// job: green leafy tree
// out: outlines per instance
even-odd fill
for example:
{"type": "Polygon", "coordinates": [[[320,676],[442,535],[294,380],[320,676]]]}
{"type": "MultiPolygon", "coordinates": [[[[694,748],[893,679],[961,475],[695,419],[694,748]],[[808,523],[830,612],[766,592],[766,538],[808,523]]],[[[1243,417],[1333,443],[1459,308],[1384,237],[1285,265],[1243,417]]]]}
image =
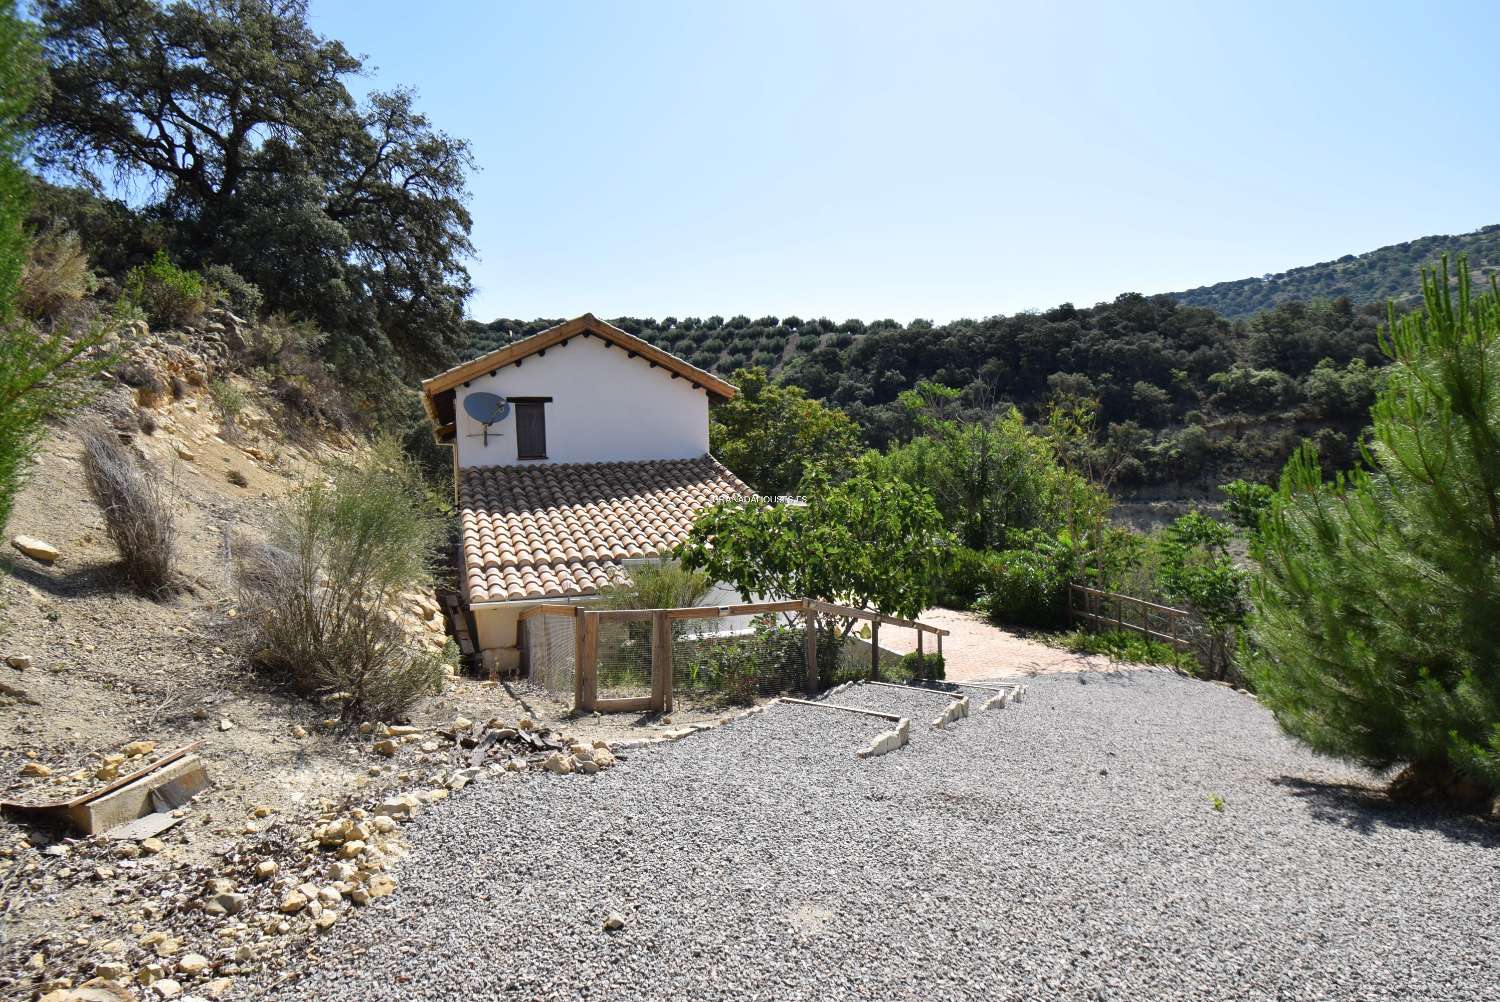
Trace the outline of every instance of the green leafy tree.
{"type": "Polygon", "coordinates": [[[920,433],[905,444],[892,447],[885,455],[871,458],[872,469],[930,492],[945,522],[964,546],[979,550],[1004,548],[1008,533],[1040,526],[1053,528],[1061,497],[1068,489],[1067,478],[1047,441],[1029,430],[1019,412],[1012,407],[986,420],[965,420],[951,414],[956,392],[930,383],[903,398],[920,433]]]}
{"type": "Polygon", "coordinates": [[[302,315],[334,334],[327,348],[348,372],[400,368],[427,373],[464,343],[463,301],[471,288],[464,261],[472,251],[464,178],[473,165],[467,144],[435,130],[407,91],[376,92],[360,106],[343,83],[363,67],[339,42],[320,37],[309,25],[305,0],[181,0],[167,4],[141,0],[37,0],[50,80],[47,100],[39,112],[38,162],[46,171],[101,187],[106,179],[152,192],[148,213],[174,221],[170,249],[186,266],[227,265],[261,290],[267,308],[302,315]]]}
{"type": "Polygon", "coordinates": [[[941,553],[952,542],[929,495],[899,480],[880,478],[863,469],[839,483],[822,471],[811,471],[804,481],[805,504],[777,504],[758,499],[716,505],[701,514],[677,554],[686,568],[704,571],[713,579],[733,583],[746,601],[758,596],[809,597],[913,619],[929,604],[941,553]]]}
{"type": "Polygon", "coordinates": [[[851,469],[862,451],[856,425],[846,414],[807,397],[802,388],[783,386],[770,381],[763,367],[736,370],[732,379],[741,391],[735,398],[716,407],[711,414],[710,439],[712,453],[754,489],[766,496],[787,496],[797,494],[805,471],[815,465],[838,473],[851,469]]]}
{"type": "Polygon", "coordinates": [[[1191,512],[1173,521],[1159,545],[1158,571],[1160,592],[1168,602],[1185,606],[1196,614],[1201,626],[1195,639],[1199,661],[1212,677],[1223,680],[1236,672],[1234,657],[1236,632],[1248,613],[1247,574],[1234,560],[1228,548],[1235,534],[1230,527],[1200,512],[1191,512]]]}
{"type": "Polygon", "coordinates": [[[1265,484],[1236,479],[1220,486],[1225,497],[1224,508],[1231,522],[1244,531],[1250,542],[1251,555],[1258,554],[1261,520],[1271,509],[1276,493],[1275,489],[1265,484]]]}
{"type": "Polygon", "coordinates": [[[1322,752],[1377,766],[1408,764],[1393,793],[1471,795],[1500,790],[1500,559],[1500,287],[1473,296],[1466,262],[1460,261],[1456,296],[1444,260],[1441,274],[1423,274],[1425,310],[1400,317],[1392,304],[1383,343],[1393,362],[1375,406],[1368,466],[1323,483],[1316,458],[1306,447],[1287,465],[1273,509],[1263,522],[1262,570],[1255,585],[1258,610],[1252,633],[1263,655],[1251,667],[1260,695],[1286,729],[1322,752]]]}

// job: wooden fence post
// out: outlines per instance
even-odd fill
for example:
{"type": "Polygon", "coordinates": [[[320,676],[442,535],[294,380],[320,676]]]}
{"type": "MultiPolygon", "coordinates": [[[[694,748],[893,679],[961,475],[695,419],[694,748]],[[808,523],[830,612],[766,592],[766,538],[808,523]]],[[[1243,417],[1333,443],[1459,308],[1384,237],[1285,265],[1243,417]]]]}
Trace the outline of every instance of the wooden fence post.
{"type": "Polygon", "coordinates": [[[809,603],[804,605],[803,611],[805,631],[805,650],[807,691],[810,697],[816,695],[819,689],[819,672],[817,656],[816,614],[809,603]]]}
{"type": "Polygon", "coordinates": [[[584,702],[584,644],[586,629],[584,620],[585,612],[583,608],[576,606],[574,614],[574,712],[581,712],[584,702]]]}
{"type": "Polygon", "coordinates": [[[871,660],[870,681],[877,681],[879,677],[879,657],[878,634],[880,623],[879,617],[872,621],[870,644],[871,642],[871,660]]]}
{"type": "Polygon", "coordinates": [[[920,664],[925,664],[924,643],[925,630],[917,629],[917,648],[916,652],[918,656],[920,664]]]}
{"type": "Polygon", "coordinates": [[[580,611],[579,626],[583,627],[579,645],[579,657],[576,669],[575,690],[575,704],[577,711],[585,713],[593,712],[597,704],[597,668],[599,612],[580,611]]]}
{"type": "Polygon", "coordinates": [[[666,610],[655,610],[652,615],[652,709],[658,712],[669,712],[672,707],[673,684],[672,643],[672,626],[666,610]]]}

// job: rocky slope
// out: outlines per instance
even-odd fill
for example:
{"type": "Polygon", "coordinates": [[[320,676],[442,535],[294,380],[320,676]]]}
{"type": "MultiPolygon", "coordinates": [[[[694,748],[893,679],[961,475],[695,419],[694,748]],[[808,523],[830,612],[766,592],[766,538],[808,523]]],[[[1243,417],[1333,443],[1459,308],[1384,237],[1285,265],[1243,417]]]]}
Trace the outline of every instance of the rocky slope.
{"type": "MultiPolygon", "coordinates": [[[[335,710],[272,692],[235,654],[226,629],[236,613],[226,564],[234,540],[263,536],[276,502],[327,458],[358,447],[358,440],[325,427],[293,422],[267,387],[230,372],[238,321],[224,314],[198,330],[160,334],[132,328],[116,346],[122,358],[82,416],[52,431],[8,527],[0,563],[0,800],[34,803],[63,799],[98,787],[188,742],[200,742],[211,786],[181,811],[180,823],[149,839],[86,838],[0,816],[0,996],[51,1000],[234,994],[245,973],[278,970],[348,909],[395,888],[389,867],[401,852],[395,818],[477,780],[536,764],[567,744],[558,732],[566,707],[524,703],[507,687],[453,675],[399,727],[374,720],[347,734],[327,726],[335,710]],[[99,514],[82,484],[77,420],[101,416],[171,477],[185,590],[160,602],[142,597],[125,584],[99,514]],[[214,379],[228,379],[248,400],[232,429],[223,424],[207,389],[214,379]],[[57,551],[52,562],[28,556],[12,538],[30,537],[57,551]],[[514,744],[522,717],[537,717],[529,743],[514,744]],[[464,718],[493,722],[494,739],[464,718]]],[[[444,623],[432,594],[413,594],[399,615],[417,644],[444,645],[444,623]]],[[[575,729],[589,740],[610,734],[610,724],[575,729]]]]}

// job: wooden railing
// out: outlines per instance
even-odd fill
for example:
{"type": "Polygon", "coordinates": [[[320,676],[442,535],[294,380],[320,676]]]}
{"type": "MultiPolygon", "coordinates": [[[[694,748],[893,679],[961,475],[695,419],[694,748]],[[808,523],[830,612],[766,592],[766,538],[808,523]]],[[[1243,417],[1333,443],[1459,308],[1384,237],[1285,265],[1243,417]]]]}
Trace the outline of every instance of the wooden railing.
{"type": "MultiPolygon", "coordinates": [[[[924,653],[923,637],[930,632],[936,639],[936,653],[942,655],[942,640],[950,631],[933,625],[810,599],[748,603],[723,606],[641,610],[595,610],[582,606],[547,604],[531,607],[521,614],[520,621],[543,615],[575,616],[576,657],[574,703],[577,712],[671,711],[673,702],[672,623],[684,620],[773,614],[800,613],[808,624],[818,615],[865,620],[871,624],[871,677],[878,672],[879,652],[878,637],[881,624],[917,630],[917,654],[924,653]],[[648,696],[616,698],[598,697],[599,624],[606,622],[642,622],[651,621],[651,688],[648,696]]],[[[806,688],[809,694],[817,693],[819,680],[816,629],[805,630],[806,688]]]]}
{"type": "Polygon", "coordinates": [[[1068,584],[1068,613],[1070,622],[1081,622],[1092,630],[1103,629],[1138,632],[1148,639],[1170,644],[1177,650],[1193,647],[1191,628],[1193,617],[1189,611],[1162,605],[1134,597],[1101,590],[1078,584],[1068,584]],[[1127,615],[1127,610],[1134,612],[1135,616],[1127,615]],[[1158,621],[1152,623],[1153,613],[1158,621]]]}

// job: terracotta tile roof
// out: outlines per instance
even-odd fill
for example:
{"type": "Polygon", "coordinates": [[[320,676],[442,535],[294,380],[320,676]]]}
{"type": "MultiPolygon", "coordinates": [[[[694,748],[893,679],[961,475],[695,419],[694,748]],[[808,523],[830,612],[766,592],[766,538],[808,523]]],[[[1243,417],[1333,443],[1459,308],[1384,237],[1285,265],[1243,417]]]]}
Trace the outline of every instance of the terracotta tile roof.
{"type": "Polygon", "coordinates": [[[715,502],[752,492],[710,455],[696,459],[466,468],[460,474],[460,505],[465,578],[469,602],[559,598],[593,594],[623,577],[622,559],[663,556],[686,536],[697,513],[715,502]]]}

